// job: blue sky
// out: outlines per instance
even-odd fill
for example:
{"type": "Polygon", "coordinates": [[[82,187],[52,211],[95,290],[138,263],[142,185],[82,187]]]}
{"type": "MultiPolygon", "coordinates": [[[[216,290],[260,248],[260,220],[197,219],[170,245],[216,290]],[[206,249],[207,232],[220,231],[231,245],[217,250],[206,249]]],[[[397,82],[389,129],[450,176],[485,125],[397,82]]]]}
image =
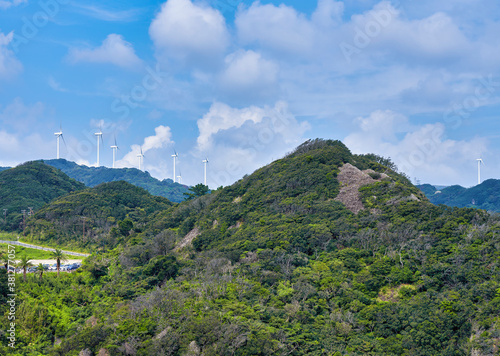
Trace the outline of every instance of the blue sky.
{"type": "Polygon", "coordinates": [[[229,184],[286,153],[307,139],[319,137],[342,140],[355,153],[376,153],[393,159],[411,178],[435,184],[472,186],[477,183],[477,158],[483,158],[482,179],[499,178],[500,148],[499,139],[500,67],[500,3],[490,0],[379,1],[363,0],[276,1],[192,0],[142,1],[0,0],[0,166],[12,166],[28,160],[56,158],[56,133],[61,125],[66,144],[61,146],[61,157],[83,164],[96,165],[96,132],[102,128],[104,143],[101,152],[101,165],[112,166],[111,144],[118,140],[118,167],[138,167],[140,150],[144,151],[144,168],[157,178],[172,178],[172,153],[178,151],[177,175],[181,174],[183,183],[195,184],[203,180],[203,159],[209,158],[208,183],[211,187],[229,184]]]}

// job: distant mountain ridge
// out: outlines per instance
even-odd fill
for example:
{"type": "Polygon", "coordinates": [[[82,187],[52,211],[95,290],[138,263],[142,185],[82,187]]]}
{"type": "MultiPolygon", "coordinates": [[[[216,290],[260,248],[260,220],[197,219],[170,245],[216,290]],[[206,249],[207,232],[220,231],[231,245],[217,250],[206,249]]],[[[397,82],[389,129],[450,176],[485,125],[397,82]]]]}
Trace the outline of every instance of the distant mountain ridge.
{"type": "Polygon", "coordinates": [[[437,205],[442,204],[455,207],[469,207],[482,209],[495,212],[500,212],[500,180],[493,179],[489,179],[478,185],[470,188],[465,188],[461,186],[457,185],[447,187],[440,190],[436,189],[436,187],[429,184],[425,184],[417,186],[426,196],[432,203],[437,205]]]}
{"type": "Polygon", "coordinates": [[[28,162],[11,169],[7,169],[0,172],[0,208],[2,209],[0,223],[0,229],[10,231],[19,228],[23,218],[22,210],[24,210],[27,218],[30,206],[34,212],[54,199],[72,192],[85,189],[85,185],[69,177],[61,171],[54,168],[39,161],[28,162]],[[6,209],[5,216],[3,209],[6,209]]]}
{"type": "Polygon", "coordinates": [[[123,180],[134,185],[145,189],[153,195],[161,196],[167,198],[173,202],[180,202],[185,199],[183,193],[188,192],[188,187],[179,183],[175,183],[170,179],[166,179],[162,181],[152,177],[148,172],[144,172],[134,168],[119,168],[95,167],[90,167],[76,164],[75,162],[68,161],[64,159],[58,159],[54,160],[44,160],[44,163],[60,170],[66,174],[89,187],[94,187],[100,184],[123,180]]]}

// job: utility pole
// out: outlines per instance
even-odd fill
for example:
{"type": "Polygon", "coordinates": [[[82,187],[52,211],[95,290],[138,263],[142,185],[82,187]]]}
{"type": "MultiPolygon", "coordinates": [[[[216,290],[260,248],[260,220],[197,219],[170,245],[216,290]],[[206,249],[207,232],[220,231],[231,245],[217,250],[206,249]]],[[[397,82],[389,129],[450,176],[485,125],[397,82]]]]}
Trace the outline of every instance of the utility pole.
{"type": "Polygon", "coordinates": [[[33,214],[33,208],[32,207],[28,207],[29,211],[28,216],[32,216],[33,214]]]}
{"type": "Polygon", "coordinates": [[[8,209],[3,209],[4,217],[4,221],[6,224],[6,217],[8,209]]]}

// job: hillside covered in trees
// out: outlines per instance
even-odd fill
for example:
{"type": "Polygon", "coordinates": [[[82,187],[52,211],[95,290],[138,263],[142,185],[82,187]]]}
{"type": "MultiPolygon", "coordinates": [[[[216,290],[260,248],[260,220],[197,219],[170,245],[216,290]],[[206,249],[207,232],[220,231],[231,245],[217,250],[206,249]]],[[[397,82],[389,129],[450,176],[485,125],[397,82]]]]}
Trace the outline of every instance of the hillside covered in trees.
{"type": "Polygon", "coordinates": [[[470,188],[465,188],[461,186],[457,185],[446,187],[440,190],[429,184],[422,185],[418,186],[432,203],[437,205],[442,204],[454,207],[466,207],[477,208],[500,213],[500,180],[493,179],[489,179],[478,185],[470,188]]]}
{"type": "MultiPolygon", "coordinates": [[[[97,215],[108,227],[95,230],[94,241],[102,241],[77,273],[18,281],[17,342],[19,355],[428,355],[497,355],[500,345],[500,217],[477,209],[434,206],[390,161],[374,155],[354,155],[339,141],[312,140],[298,147],[295,151],[231,185],[195,199],[172,205],[147,198],[147,193],[138,191],[123,195],[136,197],[138,203],[128,211],[126,198],[118,192],[131,188],[106,185],[70,194],[49,204],[28,221],[27,238],[39,238],[56,225],[63,227],[66,235],[51,235],[50,241],[73,241],[76,245],[87,246],[78,227],[73,233],[66,223],[75,211],[97,215]]],[[[0,352],[8,353],[6,335],[0,332],[0,352]]],[[[6,303],[0,303],[2,314],[6,315],[6,303]]]]}
{"type": "Polygon", "coordinates": [[[152,177],[148,172],[144,172],[135,168],[118,168],[96,167],[90,167],[82,165],[63,159],[45,160],[45,163],[63,171],[64,173],[89,187],[93,187],[103,183],[118,181],[125,181],[134,185],[145,189],[154,195],[166,197],[173,202],[180,202],[184,200],[184,193],[188,192],[188,187],[179,183],[175,183],[170,179],[166,179],[162,181],[152,177]]]}
{"type": "Polygon", "coordinates": [[[34,162],[28,162],[11,169],[4,170],[0,172],[0,229],[7,231],[23,228],[22,224],[23,218],[22,210],[24,210],[26,216],[30,213],[29,209],[30,207],[35,211],[42,207],[42,206],[56,198],[85,188],[84,184],[80,183],[75,180],[70,178],[60,171],[41,162],[36,161],[34,162]]]}
{"type": "Polygon", "coordinates": [[[56,199],[42,208],[27,222],[26,233],[27,240],[44,244],[55,245],[74,246],[91,251],[98,247],[106,249],[113,248],[125,237],[133,231],[141,231],[151,218],[153,213],[169,208],[172,204],[168,199],[152,195],[145,190],[123,181],[104,183],[93,188],[89,188],[72,193],[56,199]],[[105,239],[101,236],[109,236],[105,239]]]}

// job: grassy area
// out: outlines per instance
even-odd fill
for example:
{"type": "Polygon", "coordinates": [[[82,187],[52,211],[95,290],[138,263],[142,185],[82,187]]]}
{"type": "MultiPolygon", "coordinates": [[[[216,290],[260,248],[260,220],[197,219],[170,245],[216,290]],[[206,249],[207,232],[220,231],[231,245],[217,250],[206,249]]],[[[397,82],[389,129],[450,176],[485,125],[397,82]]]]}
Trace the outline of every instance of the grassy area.
{"type": "Polygon", "coordinates": [[[19,235],[14,233],[0,232],[0,233],[0,240],[11,241],[17,241],[17,237],[19,235]]]}
{"type": "MultiPolygon", "coordinates": [[[[26,255],[31,259],[48,259],[52,258],[52,252],[29,248],[23,247],[24,246],[12,245],[15,247],[15,251],[16,259],[20,258],[22,255],[26,255]]],[[[0,251],[4,251],[3,252],[7,251],[7,244],[0,244],[0,251]]],[[[69,259],[73,256],[68,256],[69,259]]]]}

